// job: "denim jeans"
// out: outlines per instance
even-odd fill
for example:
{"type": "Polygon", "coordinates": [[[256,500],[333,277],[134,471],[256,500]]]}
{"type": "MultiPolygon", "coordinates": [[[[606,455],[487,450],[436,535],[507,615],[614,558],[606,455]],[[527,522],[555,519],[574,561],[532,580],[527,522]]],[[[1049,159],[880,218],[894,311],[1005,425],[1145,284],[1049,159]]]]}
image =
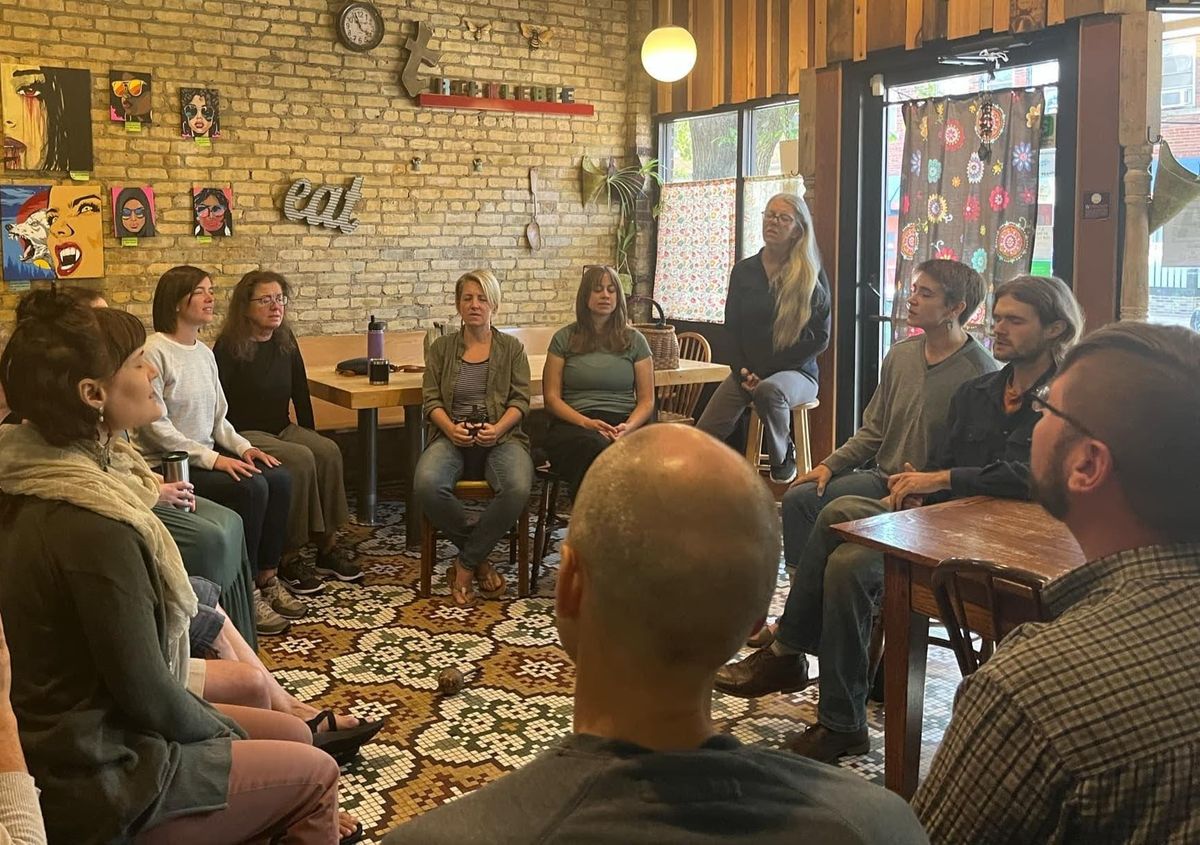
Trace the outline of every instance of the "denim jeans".
{"type": "Polygon", "coordinates": [[[829,525],[888,512],[887,507],[876,498],[845,495],[822,509],[797,566],[783,615],[779,620],[777,639],[785,647],[818,655],[820,672],[818,722],[831,730],[854,731],[866,727],[866,699],[870,685],[868,655],[874,609],[882,598],[884,580],[883,553],[845,541],[829,529],[829,525]]]}
{"type": "Polygon", "coordinates": [[[495,495],[487,504],[477,523],[469,525],[463,502],[454,495],[455,484],[463,477],[464,463],[463,451],[445,437],[439,437],[426,448],[417,463],[414,479],[414,492],[430,522],[457,546],[462,566],[473,570],[483,563],[499,541],[512,526],[529,500],[534,468],[528,452],[521,442],[509,440],[488,450],[484,475],[495,495]]]}
{"type": "Polygon", "coordinates": [[[745,390],[737,374],[732,374],[719,384],[697,424],[697,428],[721,440],[728,438],[748,405],[753,404],[763,425],[764,439],[772,466],[777,467],[783,464],[788,455],[791,426],[791,410],[794,406],[812,401],[817,396],[817,383],[806,374],[798,371],[784,370],[762,380],[752,393],[745,390]]]}
{"type": "Polygon", "coordinates": [[[842,496],[860,496],[880,498],[887,493],[887,476],[878,469],[866,470],[857,470],[834,476],[827,484],[823,495],[817,495],[815,483],[810,482],[792,487],[785,493],[781,504],[785,563],[790,567],[796,566],[807,544],[818,515],[825,506],[842,496]]]}

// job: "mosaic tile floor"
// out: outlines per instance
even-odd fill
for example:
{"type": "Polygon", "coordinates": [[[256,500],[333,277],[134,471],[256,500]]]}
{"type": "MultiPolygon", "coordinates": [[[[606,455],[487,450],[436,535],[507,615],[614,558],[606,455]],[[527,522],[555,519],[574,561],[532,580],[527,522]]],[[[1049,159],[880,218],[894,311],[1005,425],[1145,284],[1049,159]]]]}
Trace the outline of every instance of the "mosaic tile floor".
{"type": "MultiPolygon", "coordinates": [[[[446,586],[437,580],[446,563],[439,563],[430,600],[417,597],[419,555],[405,548],[403,505],[392,498],[380,505],[380,527],[350,526],[342,542],[354,551],[367,574],[361,586],[330,582],[322,595],[309,598],[310,614],[283,637],[263,639],[262,644],[281,682],[305,700],[368,718],[386,717],[386,727],[342,775],[340,791],[343,808],[359,816],[374,843],[396,824],[474,789],[527,762],[571,728],[573,668],[558,643],[553,623],[553,594],[557,554],[549,555],[534,598],[515,600],[515,573],[507,572],[507,547],[502,542],[494,561],[510,582],[510,598],[462,610],[446,603],[446,586]],[[436,674],[447,666],[480,668],[458,695],[443,698],[436,693],[436,674]]],[[[745,742],[776,746],[815,719],[816,687],[801,692],[749,701],[717,694],[713,705],[718,727],[745,742]]],[[[959,675],[951,653],[934,647],[929,654],[925,712],[923,770],[945,729],[959,675]]],[[[873,753],[842,760],[842,766],[868,779],[883,782],[882,708],[874,704],[869,715],[873,753]]],[[[771,615],[780,612],[788,585],[783,573],[771,615]]],[[[444,562],[452,556],[453,548],[443,542],[438,551],[444,562]]]]}

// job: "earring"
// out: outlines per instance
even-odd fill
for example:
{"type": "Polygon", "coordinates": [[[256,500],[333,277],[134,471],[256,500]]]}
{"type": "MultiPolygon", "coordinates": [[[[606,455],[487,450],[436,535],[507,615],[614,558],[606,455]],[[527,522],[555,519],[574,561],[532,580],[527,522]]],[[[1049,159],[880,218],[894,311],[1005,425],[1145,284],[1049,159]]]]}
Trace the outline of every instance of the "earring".
{"type": "Polygon", "coordinates": [[[105,418],[103,405],[99,409],[99,415],[98,422],[103,425],[105,418]]]}

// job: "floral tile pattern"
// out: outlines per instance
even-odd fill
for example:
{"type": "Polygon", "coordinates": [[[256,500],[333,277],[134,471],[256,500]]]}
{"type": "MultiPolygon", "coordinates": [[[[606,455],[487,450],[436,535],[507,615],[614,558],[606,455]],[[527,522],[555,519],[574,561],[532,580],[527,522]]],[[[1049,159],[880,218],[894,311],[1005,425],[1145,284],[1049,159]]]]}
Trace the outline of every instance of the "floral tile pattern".
{"type": "MultiPolygon", "coordinates": [[[[403,504],[384,496],[380,527],[349,526],[341,540],[366,571],[362,585],[328,582],[324,594],[309,598],[310,614],[283,637],[262,638],[263,649],[280,682],[307,701],[368,719],[386,718],[385,728],[341,774],[340,804],[361,818],[371,843],[405,820],[461,796],[522,765],[571,730],[573,666],[557,642],[552,600],[558,555],[548,556],[533,598],[515,599],[516,573],[508,572],[506,544],[499,546],[492,561],[509,578],[510,596],[465,610],[448,605],[442,575],[449,546],[440,547],[433,597],[418,597],[419,555],[405,546],[403,504]],[[450,697],[436,692],[436,675],[450,665],[469,672],[464,690],[450,697]]],[[[713,711],[717,727],[747,742],[776,747],[815,719],[816,687],[801,692],[749,701],[716,694],[713,711]]],[[[930,649],[924,731],[925,767],[945,728],[959,675],[949,651],[930,649]]],[[[883,782],[882,708],[872,704],[869,713],[872,753],[842,760],[841,765],[868,779],[883,782]]],[[[770,612],[779,614],[789,585],[784,572],[770,612]]]]}

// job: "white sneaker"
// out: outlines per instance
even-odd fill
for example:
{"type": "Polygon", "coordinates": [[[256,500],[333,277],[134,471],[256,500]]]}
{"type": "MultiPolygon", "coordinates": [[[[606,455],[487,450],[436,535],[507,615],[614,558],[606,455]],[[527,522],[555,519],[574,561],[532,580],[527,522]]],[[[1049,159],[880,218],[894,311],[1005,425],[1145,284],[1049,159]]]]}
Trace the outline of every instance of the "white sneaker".
{"type": "Polygon", "coordinates": [[[281,616],[287,619],[296,619],[303,618],[307,612],[307,605],[292,595],[285,589],[283,584],[278,577],[273,577],[266,583],[260,589],[273,610],[281,616]]]}
{"type": "Polygon", "coordinates": [[[273,610],[270,603],[259,589],[255,588],[254,593],[254,606],[256,629],[257,633],[261,636],[279,635],[285,633],[290,627],[290,623],[273,610]]]}

